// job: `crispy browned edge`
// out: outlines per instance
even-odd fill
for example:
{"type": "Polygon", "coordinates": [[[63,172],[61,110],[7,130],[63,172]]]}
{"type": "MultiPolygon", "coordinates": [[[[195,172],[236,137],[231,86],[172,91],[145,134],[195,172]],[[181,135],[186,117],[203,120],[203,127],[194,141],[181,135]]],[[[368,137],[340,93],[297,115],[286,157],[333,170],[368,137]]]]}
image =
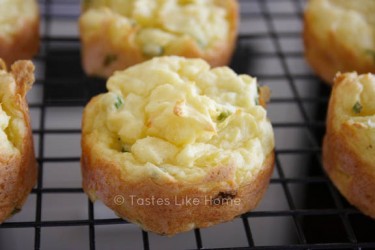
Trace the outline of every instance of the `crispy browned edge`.
{"type": "MultiPolygon", "coordinates": [[[[91,145],[88,145],[83,137],[82,142],[82,156],[81,161],[83,180],[83,188],[93,202],[98,198],[107,206],[113,210],[118,216],[131,222],[138,224],[145,230],[164,235],[172,235],[193,229],[190,224],[194,222],[194,228],[201,228],[210,226],[219,223],[229,221],[242,214],[255,208],[262,197],[268,186],[273,169],[274,161],[274,153],[270,154],[264,163],[262,170],[258,172],[255,176],[244,185],[234,189],[220,189],[218,187],[206,192],[198,189],[205,184],[197,185],[185,185],[181,183],[162,185],[157,184],[149,178],[145,178],[138,182],[131,182],[121,177],[122,175],[121,170],[111,162],[100,159],[94,161],[91,156],[91,145]],[[137,205],[135,201],[132,205],[132,194],[139,198],[153,198],[151,197],[166,199],[170,201],[170,205],[137,205]],[[212,205],[207,201],[221,196],[239,199],[241,205],[232,204],[212,205]],[[199,198],[199,205],[185,206],[176,204],[187,198],[199,198]],[[120,196],[124,203],[120,205],[116,205],[115,198],[120,196]]],[[[218,171],[225,171],[224,167],[218,171]]],[[[223,174],[219,172],[215,175],[223,174]]],[[[207,182],[211,182],[208,178],[207,182]]],[[[210,178],[217,178],[213,176],[210,178]]]]}
{"type": "Polygon", "coordinates": [[[373,172],[374,166],[370,166],[369,163],[363,160],[360,155],[356,154],[351,148],[346,138],[350,137],[352,132],[344,126],[338,131],[334,131],[333,126],[333,115],[334,109],[340,101],[340,97],[335,95],[335,89],[339,87],[340,85],[341,78],[336,77],[333,90],[331,95],[327,117],[327,132],[324,138],[323,147],[323,166],[328,175],[340,192],[351,204],[355,206],[365,214],[375,219],[375,173],[373,172]]]}
{"type": "Polygon", "coordinates": [[[16,60],[27,59],[31,59],[34,55],[38,53],[39,48],[40,44],[39,27],[40,20],[39,13],[33,18],[27,18],[29,19],[21,18],[19,19],[22,20],[22,24],[18,26],[20,27],[15,33],[11,40],[5,38],[0,36],[0,56],[8,65],[12,65],[16,60]]]}
{"type": "MultiPolygon", "coordinates": [[[[107,32],[98,32],[97,36],[90,41],[90,43],[84,43],[81,38],[82,44],[82,63],[84,70],[87,75],[102,77],[107,78],[113,74],[117,70],[122,70],[126,68],[150,59],[142,53],[141,49],[130,37],[137,33],[136,26],[129,37],[124,37],[124,44],[126,45],[126,49],[119,50],[115,51],[113,47],[108,45],[108,41],[102,37],[107,32]],[[116,55],[117,59],[107,67],[103,67],[103,63],[107,55],[116,55]]],[[[171,54],[166,51],[165,55],[176,55],[191,58],[201,58],[207,61],[212,67],[220,66],[224,66],[229,64],[234,51],[237,37],[239,17],[238,2],[237,0],[226,0],[230,4],[228,4],[230,27],[230,32],[227,40],[206,51],[201,50],[194,39],[186,39],[185,43],[177,53],[171,54]]],[[[103,25],[103,29],[105,29],[107,25],[103,25]]],[[[82,30],[82,26],[80,24],[80,30],[82,30]]]]}
{"type": "Polygon", "coordinates": [[[5,156],[0,153],[0,223],[12,215],[16,211],[20,210],[33,186],[35,185],[37,177],[37,166],[34,152],[28,105],[26,101],[26,94],[34,81],[33,70],[34,72],[34,65],[29,61],[18,61],[11,66],[11,71],[16,81],[17,87],[16,89],[15,104],[18,110],[22,112],[23,117],[27,130],[27,132],[23,139],[22,147],[20,150],[21,154],[17,156],[5,156]]]}
{"type": "Polygon", "coordinates": [[[375,63],[369,64],[367,61],[365,50],[362,57],[357,56],[355,52],[352,48],[343,46],[343,44],[339,42],[341,40],[333,31],[328,34],[328,43],[326,44],[321,41],[312,30],[311,26],[313,26],[315,22],[311,16],[309,16],[308,7],[304,14],[304,24],[303,35],[305,58],[317,75],[323,79],[327,84],[333,84],[333,79],[338,71],[345,72],[356,71],[361,74],[370,72],[375,73],[375,63]]]}

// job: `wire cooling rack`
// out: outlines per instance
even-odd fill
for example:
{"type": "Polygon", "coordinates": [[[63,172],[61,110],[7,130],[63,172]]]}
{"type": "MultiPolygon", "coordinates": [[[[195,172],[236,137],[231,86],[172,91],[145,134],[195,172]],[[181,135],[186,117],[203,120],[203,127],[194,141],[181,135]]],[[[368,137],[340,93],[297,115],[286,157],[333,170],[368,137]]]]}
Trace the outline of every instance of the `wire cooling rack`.
{"type": "Polygon", "coordinates": [[[231,67],[238,73],[246,73],[258,77],[260,83],[270,86],[273,93],[268,109],[275,130],[276,140],[276,165],[269,189],[256,211],[245,214],[231,222],[178,235],[172,238],[164,237],[141,231],[138,227],[118,218],[102,204],[89,202],[81,187],[79,160],[80,120],[83,107],[92,96],[105,90],[105,81],[87,77],[83,74],[80,63],[80,45],[78,37],[77,24],[79,0],[40,0],[42,20],[42,46],[39,54],[34,61],[37,67],[37,80],[29,96],[30,108],[35,146],[40,169],[38,181],[21,212],[0,226],[0,249],[212,249],[217,248],[246,249],[375,249],[375,222],[359,212],[345,201],[322,171],[321,156],[321,144],[325,129],[325,114],[330,89],[316,78],[304,61],[301,34],[304,0],[241,0],[241,25],[237,48],[231,67]]]}

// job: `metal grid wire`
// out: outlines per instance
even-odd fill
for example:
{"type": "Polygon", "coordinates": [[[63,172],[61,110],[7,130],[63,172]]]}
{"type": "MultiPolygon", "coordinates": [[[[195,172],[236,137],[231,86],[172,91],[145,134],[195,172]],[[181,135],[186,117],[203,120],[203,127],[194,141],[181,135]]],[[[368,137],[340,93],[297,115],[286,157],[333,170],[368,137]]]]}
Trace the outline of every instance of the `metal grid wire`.
{"type": "MultiPolygon", "coordinates": [[[[205,249],[221,247],[235,249],[375,249],[375,223],[347,203],[339,194],[322,170],[321,157],[321,143],[325,128],[325,113],[328,101],[329,89],[305,65],[301,43],[302,14],[305,0],[240,0],[242,25],[237,48],[231,67],[238,73],[245,73],[257,76],[260,82],[271,86],[273,97],[268,107],[276,135],[276,167],[270,186],[270,197],[266,196],[259,208],[236,219],[238,225],[236,233],[224,233],[214,227],[208,234],[206,229],[198,229],[191,233],[190,238],[183,238],[176,244],[181,248],[205,249]],[[218,242],[219,238],[242,234],[245,240],[242,244],[226,245],[206,244],[209,233],[218,242]],[[299,143],[290,143],[292,136],[299,143]],[[284,205],[280,205],[280,199],[284,199],[284,205]]],[[[79,0],[40,0],[42,19],[42,45],[40,53],[35,60],[37,68],[37,80],[34,89],[38,92],[30,105],[33,123],[33,131],[37,152],[40,172],[37,185],[28,199],[34,201],[18,215],[0,226],[0,249],[56,249],[59,245],[61,249],[79,249],[72,239],[76,236],[88,244],[80,249],[112,249],[110,241],[100,243],[99,234],[104,232],[101,227],[117,225],[121,228],[131,224],[115,217],[95,214],[100,208],[88,201],[78,182],[67,182],[66,188],[48,184],[49,176],[45,177],[54,164],[79,175],[79,157],[69,155],[64,150],[70,151],[61,144],[73,137],[79,146],[80,125],[63,127],[51,127],[49,116],[67,119],[65,109],[82,109],[89,99],[96,94],[105,91],[105,81],[87,77],[83,74],[80,63],[80,46],[77,34],[58,34],[55,25],[57,21],[76,23],[79,13],[79,0]],[[66,200],[63,208],[69,214],[69,207],[85,199],[85,216],[81,217],[59,215],[53,218],[44,216],[49,210],[49,206],[64,196],[66,200]],[[49,154],[51,140],[58,148],[58,153],[53,155],[49,154]],[[10,230],[16,235],[23,235],[21,230],[29,230],[25,237],[13,237],[10,230]],[[30,207],[32,215],[27,218],[21,214],[30,207]],[[83,228],[84,234],[74,235],[74,228],[83,228]],[[50,238],[55,241],[55,245],[43,245],[50,238]],[[50,236],[54,229],[58,230],[55,236],[50,236]],[[67,165],[74,165],[72,171],[67,165]]],[[[163,237],[164,247],[160,247],[155,243],[153,234],[142,231],[136,238],[131,235],[133,245],[129,246],[129,241],[124,243],[120,248],[166,249],[168,244],[175,239],[163,237]],[[133,246],[138,239],[138,247],[133,246]]],[[[127,232],[119,228],[125,238],[127,232]]],[[[65,178],[58,176],[56,180],[65,178]]],[[[135,230],[141,230],[134,226],[135,230]]]]}

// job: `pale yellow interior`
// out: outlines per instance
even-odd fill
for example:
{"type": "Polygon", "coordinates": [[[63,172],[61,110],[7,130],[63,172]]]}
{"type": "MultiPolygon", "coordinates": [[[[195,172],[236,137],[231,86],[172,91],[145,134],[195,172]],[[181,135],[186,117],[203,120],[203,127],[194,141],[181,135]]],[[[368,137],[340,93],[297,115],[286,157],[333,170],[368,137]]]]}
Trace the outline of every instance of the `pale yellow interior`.
{"type": "Polygon", "coordinates": [[[26,127],[24,119],[23,113],[20,109],[19,103],[24,100],[20,100],[23,98],[16,93],[16,83],[13,75],[4,70],[0,70],[0,149],[2,156],[12,154],[19,153],[22,147],[23,139],[26,133],[26,127]]]}
{"type": "Polygon", "coordinates": [[[102,152],[99,157],[105,157],[121,165],[126,175],[141,178],[151,173],[158,178],[172,181],[177,179],[191,182],[200,181],[215,167],[235,168],[232,179],[240,183],[259,171],[274,147],[274,140],[272,127],[266,116],[266,110],[258,104],[259,96],[256,79],[246,75],[237,75],[231,69],[224,67],[211,69],[207,63],[199,59],[186,59],[178,57],[161,57],[115,73],[107,82],[108,93],[98,96],[96,101],[87,107],[83,130],[88,142],[92,142],[93,152],[102,152]]]}

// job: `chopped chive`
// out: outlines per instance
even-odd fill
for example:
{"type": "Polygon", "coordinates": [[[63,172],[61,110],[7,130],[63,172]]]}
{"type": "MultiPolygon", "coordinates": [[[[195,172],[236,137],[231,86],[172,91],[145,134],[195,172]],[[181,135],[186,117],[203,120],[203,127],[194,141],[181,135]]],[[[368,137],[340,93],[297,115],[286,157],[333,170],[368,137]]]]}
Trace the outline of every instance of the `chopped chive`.
{"type": "Polygon", "coordinates": [[[19,208],[14,208],[14,209],[11,214],[12,215],[14,215],[20,212],[22,210],[19,208]]]}
{"type": "Polygon", "coordinates": [[[131,19],[130,18],[130,23],[132,27],[136,26],[137,24],[137,22],[135,20],[131,19]]]}
{"type": "Polygon", "coordinates": [[[103,64],[106,68],[107,67],[117,60],[118,59],[117,55],[111,54],[107,55],[104,59],[103,64]]]}
{"type": "Polygon", "coordinates": [[[258,96],[254,98],[256,99],[254,100],[256,105],[259,105],[259,97],[261,93],[261,89],[259,85],[257,83],[257,90],[258,96]]]}
{"type": "Polygon", "coordinates": [[[119,109],[123,104],[123,101],[121,97],[117,96],[116,100],[114,104],[114,106],[117,108],[115,109],[119,109]]]}
{"type": "Polygon", "coordinates": [[[197,43],[201,49],[202,49],[206,48],[207,44],[207,43],[199,39],[195,40],[197,41],[197,43]]]}
{"type": "Polygon", "coordinates": [[[120,137],[118,137],[118,141],[120,145],[121,149],[121,152],[125,153],[123,152],[129,152],[123,144],[120,137]]]}
{"type": "Polygon", "coordinates": [[[221,112],[219,116],[217,118],[218,121],[221,122],[222,122],[233,113],[229,112],[231,111],[225,111],[221,112]]]}
{"type": "Polygon", "coordinates": [[[353,112],[357,114],[361,113],[361,112],[363,108],[361,104],[357,101],[352,108],[353,112]]]}
{"type": "Polygon", "coordinates": [[[259,105],[259,97],[256,97],[255,100],[255,104],[258,105],[259,105]]]}

